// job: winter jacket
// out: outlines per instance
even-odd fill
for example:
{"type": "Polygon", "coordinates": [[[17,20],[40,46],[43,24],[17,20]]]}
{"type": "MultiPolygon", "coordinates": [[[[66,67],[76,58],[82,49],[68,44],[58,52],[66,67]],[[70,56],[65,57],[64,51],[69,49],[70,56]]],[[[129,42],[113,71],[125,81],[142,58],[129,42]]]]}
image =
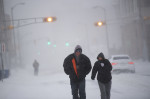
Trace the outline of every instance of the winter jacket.
{"type": "Polygon", "coordinates": [[[36,70],[37,69],[39,68],[39,63],[36,61],[34,61],[33,66],[36,70]]]}
{"type": "Polygon", "coordinates": [[[66,57],[63,64],[64,70],[67,75],[69,75],[71,81],[74,82],[78,82],[84,79],[85,79],[86,75],[90,72],[91,68],[91,63],[88,57],[83,54],[80,54],[79,60],[78,64],[76,59],[75,56],[75,54],[74,53],[66,57]],[[76,66],[78,65],[78,69],[76,66]],[[74,63],[73,61],[74,59],[74,63]]]}
{"type": "Polygon", "coordinates": [[[97,80],[103,83],[107,83],[111,81],[112,77],[111,74],[112,66],[110,62],[108,61],[110,60],[105,59],[104,55],[102,54],[104,53],[100,53],[97,58],[98,60],[98,57],[102,57],[103,60],[99,60],[95,62],[92,72],[91,80],[92,78],[94,80],[97,73],[98,71],[97,80]]]}

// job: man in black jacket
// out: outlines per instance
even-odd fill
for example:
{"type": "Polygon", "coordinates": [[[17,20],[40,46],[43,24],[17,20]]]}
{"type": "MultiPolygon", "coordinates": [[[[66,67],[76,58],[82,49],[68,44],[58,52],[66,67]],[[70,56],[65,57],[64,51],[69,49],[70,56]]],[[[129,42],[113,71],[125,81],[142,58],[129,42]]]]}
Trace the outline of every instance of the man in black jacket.
{"type": "Polygon", "coordinates": [[[36,59],[33,64],[34,71],[34,75],[37,76],[39,71],[39,64],[36,59]]]}
{"type": "Polygon", "coordinates": [[[97,78],[99,86],[101,93],[101,99],[110,99],[111,82],[112,77],[111,74],[112,66],[110,62],[108,61],[110,60],[105,59],[104,55],[102,54],[104,53],[100,53],[97,58],[99,60],[97,61],[96,61],[93,68],[92,73],[91,79],[94,80],[97,72],[98,72],[98,74],[97,78]]]}
{"type": "Polygon", "coordinates": [[[72,91],[73,99],[86,99],[85,86],[85,79],[86,75],[90,72],[91,68],[91,63],[88,57],[83,54],[82,53],[82,49],[80,45],[77,45],[73,54],[71,54],[65,58],[63,66],[64,68],[65,73],[68,75],[69,75],[70,79],[70,82],[72,91]],[[79,92],[79,96],[78,94],[79,92]]]}

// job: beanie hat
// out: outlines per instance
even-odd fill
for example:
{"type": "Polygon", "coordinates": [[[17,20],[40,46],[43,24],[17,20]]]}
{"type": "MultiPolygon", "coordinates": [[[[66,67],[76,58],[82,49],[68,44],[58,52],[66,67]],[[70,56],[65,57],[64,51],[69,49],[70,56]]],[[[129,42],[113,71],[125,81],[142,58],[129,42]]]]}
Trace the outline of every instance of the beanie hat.
{"type": "Polygon", "coordinates": [[[80,45],[77,45],[75,48],[74,52],[77,52],[78,51],[82,53],[82,49],[80,45]]]}

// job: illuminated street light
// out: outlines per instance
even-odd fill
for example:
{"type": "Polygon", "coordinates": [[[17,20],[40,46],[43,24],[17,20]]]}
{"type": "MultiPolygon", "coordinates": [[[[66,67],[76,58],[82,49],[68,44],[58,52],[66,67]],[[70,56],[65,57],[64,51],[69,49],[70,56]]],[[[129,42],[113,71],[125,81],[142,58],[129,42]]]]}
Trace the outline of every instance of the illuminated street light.
{"type": "Polygon", "coordinates": [[[47,18],[47,22],[52,22],[53,21],[52,17],[48,17],[50,18],[47,18]]]}
{"type": "Polygon", "coordinates": [[[56,17],[47,17],[42,20],[45,22],[51,22],[56,21],[56,17]]]}
{"type": "Polygon", "coordinates": [[[106,9],[100,6],[97,7],[101,9],[104,11],[104,16],[105,20],[104,21],[100,21],[96,23],[95,24],[95,25],[100,27],[104,25],[105,25],[106,32],[106,36],[107,40],[106,39],[107,43],[108,55],[109,58],[109,36],[107,28],[107,24],[106,13],[106,9]]]}
{"type": "Polygon", "coordinates": [[[102,26],[103,24],[103,22],[99,21],[101,22],[97,22],[97,26],[102,26]]]}

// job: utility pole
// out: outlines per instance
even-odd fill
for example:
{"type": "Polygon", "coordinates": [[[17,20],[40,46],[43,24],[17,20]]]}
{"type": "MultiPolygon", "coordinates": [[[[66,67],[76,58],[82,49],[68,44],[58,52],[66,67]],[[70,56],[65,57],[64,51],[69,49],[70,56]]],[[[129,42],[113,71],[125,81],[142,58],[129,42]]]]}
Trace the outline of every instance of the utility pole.
{"type": "Polygon", "coordinates": [[[110,57],[109,54],[110,56],[109,47],[109,38],[108,29],[107,24],[108,26],[107,22],[106,9],[100,6],[96,7],[99,8],[103,10],[104,12],[104,18],[105,18],[104,22],[100,21],[96,23],[96,26],[102,27],[101,26],[105,25],[106,38],[107,42],[107,47],[108,53],[108,57],[110,57]]]}
{"type": "Polygon", "coordinates": [[[0,50],[1,53],[0,57],[1,55],[1,62],[2,64],[1,63],[2,67],[2,74],[1,72],[2,77],[2,81],[3,83],[4,73],[4,69],[3,58],[3,54],[5,51],[5,44],[4,43],[0,44],[1,47],[0,48],[1,52],[0,50]]]}

